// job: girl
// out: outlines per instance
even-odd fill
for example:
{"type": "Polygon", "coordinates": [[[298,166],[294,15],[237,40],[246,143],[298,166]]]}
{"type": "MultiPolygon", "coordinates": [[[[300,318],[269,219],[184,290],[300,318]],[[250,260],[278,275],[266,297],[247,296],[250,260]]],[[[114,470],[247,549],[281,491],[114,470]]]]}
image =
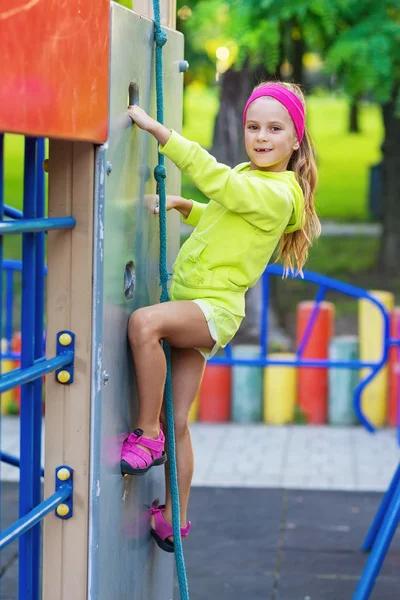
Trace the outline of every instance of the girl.
{"type": "MultiPolygon", "coordinates": [[[[301,272],[313,240],[320,234],[320,224],[314,209],[314,193],[317,175],[312,144],[305,127],[305,100],[297,84],[263,83],[256,87],[246,103],[243,114],[245,146],[250,161],[232,168],[218,162],[204,149],[154,120],[136,105],[128,108],[129,115],[139,128],[149,132],[158,140],[161,152],[178,166],[211,201],[206,205],[175,196],[167,196],[167,210],[174,208],[182,214],[184,222],[196,228],[181,249],[173,268],[173,278],[170,293],[172,301],[138,309],[129,318],[128,333],[136,371],[139,400],[137,427],[124,442],[121,455],[121,470],[123,474],[143,474],[152,467],[166,463],[165,440],[162,428],[165,418],[162,410],[166,363],[160,340],[165,340],[171,345],[173,398],[174,404],[177,462],[181,513],[181,535],[186,538],[190,527],[186,515],[193,470],[193,452],[188,424],[189,410],[199,388],[207,360],[232,339],[245,315],[245,294],[249,287],[254,286],[266,267],[275,248],[279,244],[278,259],[282,259],[287,273],[295,268],[301,272]]],[[[168,473],[166,473],[166,503],[150,510],[150,530],[159,547],[173,553],[172,512],[168,473]]]]}

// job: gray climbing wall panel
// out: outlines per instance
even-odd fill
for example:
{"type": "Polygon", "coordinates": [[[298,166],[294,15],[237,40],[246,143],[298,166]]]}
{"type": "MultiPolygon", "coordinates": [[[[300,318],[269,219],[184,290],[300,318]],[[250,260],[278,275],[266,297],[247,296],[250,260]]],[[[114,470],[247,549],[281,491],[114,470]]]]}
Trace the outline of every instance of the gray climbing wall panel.
{"type": "MultiPolygon", "coordinates": [[[[153,201],[146,196],[156,193],[153,171],[157,158],[157,144],[151,136],[132,125],[126,111],[129,94],[146,110],[155,116],[155,96],[153,23],[111,2],[112,31],[110,98],[110,133],[108,143],[98,149],[96,171],[94,296],[93,305],[93,358],[91,472],[90,552],[89,559],[89,599],[94,600],[108,600],[115,598],[134,600],[172,600],[174,557],[159,550],[149,536],[147,511],[155,497],[164,500],[164,467],[153,468],[146,476],[122,478],[119,469],[119,458],[122,441],[135,424],[137,401],[132,363],[127,341],[127,324],[130,313],[138,307],[158,302],[160,294],[158,271],[159,241],[158,217],[152,213],[153,201]]],[[[168,29],[168,42],[163,48],[164,66],[165,124],[179,131],[181,126],[183,82],[178,63],[183,57],[183,36],[168,29]]],[[[170,268],[179,248],[179,215],[168,214],[168,259],[170,268]]],[[[167,193],[180,193],[180,182],[178,170],[168,164],[167,193]]]]}

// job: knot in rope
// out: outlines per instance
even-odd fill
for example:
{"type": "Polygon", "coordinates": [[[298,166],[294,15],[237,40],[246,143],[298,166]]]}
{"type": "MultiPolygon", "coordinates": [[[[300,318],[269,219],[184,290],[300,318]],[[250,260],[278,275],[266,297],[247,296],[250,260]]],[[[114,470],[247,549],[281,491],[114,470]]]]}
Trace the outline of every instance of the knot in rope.
{"type": "Polygon", "coordinates": [[[154,176],[157,182],[157,183],[161,183],[162,180],[166,178],[166,171],[165,166],[161,165],[162,164],[157,164],[154,170],[154,176]]]}
{"type": "Polygon", "coordinates": [[[167,41],[167,34],[156,22],[155,24],[155,41],[156,43],[159,47],[163,47],[167,41]]]}

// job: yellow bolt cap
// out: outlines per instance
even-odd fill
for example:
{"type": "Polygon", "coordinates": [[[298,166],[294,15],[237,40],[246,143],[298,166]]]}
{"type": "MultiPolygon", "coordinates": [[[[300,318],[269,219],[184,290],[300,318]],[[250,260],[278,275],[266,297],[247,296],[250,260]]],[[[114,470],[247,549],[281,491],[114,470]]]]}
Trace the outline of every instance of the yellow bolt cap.
{"type": "Polygon", "coordinates": [[[57,378],[60,383],[67,383],[71,378],[71,376],[69,372],[64,370],[58,373],[57,378]]]}
{"type": "Polygon", "coordinates": [[[66,516],[69,514],[70,510],[67,504],[60,504],[56,509],[57,514],[62,517],[66,516]]]}
{"type": "Polygon", "coordinates": [[[72,337],[71,335],[67,333],[64,333],[60,335],[59,340],[60,344],[64,346],[70,345],[72,341],[72,337]]]}
{"type": "Polygon", "coordinates": [[[70,472],[69,470],[65,468],[61,468],[57,473],[57,476],[59,480],[64,481],[68,480],[70,477],[70,472]]]}

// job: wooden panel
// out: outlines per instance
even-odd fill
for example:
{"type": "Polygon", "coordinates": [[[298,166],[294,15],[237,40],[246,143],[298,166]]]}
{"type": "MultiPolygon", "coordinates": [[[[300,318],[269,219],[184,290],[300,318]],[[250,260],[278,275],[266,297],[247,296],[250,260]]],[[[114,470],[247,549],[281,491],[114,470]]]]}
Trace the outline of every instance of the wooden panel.
{"type": "Polygon", "coordinates": [[[48,376],[46,384],[45,497],[54,493],[54,472],[57,465],[66,464],[74,469],[74,516],[69,520],[60,520],[53,513],[46,517],[44,525],[44,555],[43,600],[87,600],[87,560],[90,416],[91,366],[92,290],[94,148],[92,144],[52,141],[50,145],[49,178],[49,216],[73,215],[78,223],[73,231],[48,232],[47,318],[47,357],[55,356],[55,334],[62,329],[70,329],[76,334],[74,383],[69,386],[64,386],[56,382],[54,376],[48,376]]]}
{"type": "Polygon", "coordinates": [[[0,115],[0,131],[47,137],[102,142],[107,140],[108,126],[109,51],[110,35],[110,0],[1,0],[0,17],[0,54],[1,58],[0,115]]]}

